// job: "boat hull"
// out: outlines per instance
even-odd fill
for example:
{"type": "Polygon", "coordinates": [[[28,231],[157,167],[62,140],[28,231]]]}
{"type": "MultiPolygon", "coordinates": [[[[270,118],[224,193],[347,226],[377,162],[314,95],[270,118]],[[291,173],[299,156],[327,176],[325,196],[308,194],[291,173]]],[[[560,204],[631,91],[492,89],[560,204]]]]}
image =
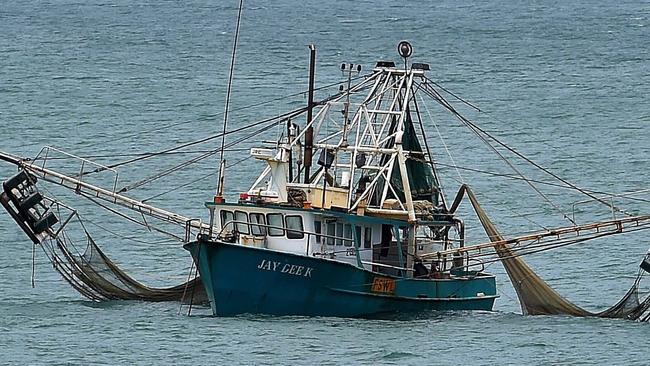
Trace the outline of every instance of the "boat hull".
{"type": "Polygon", "coordinates": [[[328,316],[349,317],[372,317],[384,314],[438,310],[491,310],[496,297],[495,276],[484,274],[472,277],[454,277],[447,279],[408,279],[390,276],[366,270],[343,262],[221,242],[201,240],[184,245],[192,253],[208,295],[213,314],[217,316],[231,316],[244,313],[282,315],[328,316]]]}

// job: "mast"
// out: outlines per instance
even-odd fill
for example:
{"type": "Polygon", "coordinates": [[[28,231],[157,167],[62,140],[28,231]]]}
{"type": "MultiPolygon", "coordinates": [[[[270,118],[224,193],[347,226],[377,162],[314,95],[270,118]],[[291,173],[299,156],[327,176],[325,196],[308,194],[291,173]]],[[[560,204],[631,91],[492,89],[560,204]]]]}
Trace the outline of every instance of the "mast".
{"type": "Polygon", "coordinates": [[[292,155],[293,150],[291,146],[292,141],[291,136],[292,138],[292,124],[291,119],[287,119],[287,124],[286,128],[287,138],[286,136],[288,149],[287,151],[288,159],[288,182],[292,182],[293,180],[293,153],[292,155]]]}
{"type": "MultiPolygon", "coordinates": [[[[300,171],[300,180],[294,169],[288,182],[289,188],[303,190],[314,207],[322,204],[323,187],[327,187],[328,204],[335,202],[336,208],[352,212],[363,206],[371,214],[401,217],[412,223],[416,222],[417,216],[414,201],[418,201],[418,208],[428,204],[429,211],[436,209],[437,205],[434,192],[439,190],[432,163],[424,160],[429,150],[423,150],[420,140],[423,136],[414,125],[421,120],[410,115],[419,111],[414,102],[416,94],[426,80],[424,64],[412,64],[406,68],[396,67],[394,62],[381,61],[357,83],[353,82],[352,73],[359,70],[358,65],[344,64],[343,70],[349,86],[346,91],[331,99],[313,115],[313,84],[315,47],[311,46],[310,79],[307,124],[304,129],[291,138],[287,148],[291,149],[299,146],[300,141],[304,141],[304,176],[300,171]],[[325,150],[336,155],[331,160],[327,175],[323,167],[314,178],[312,168],[314,153],[326,157],[325,150]],[[322,180],[327,180],[326,186],[322,180]]],[[[265,189],[261,184],[270,173],[266,169],[251,188],[251,193],[265,189]]],[[[412,51],[409,44],[400,46],[401,55],[410,56],[402,50],[412,51]]]]}
{"type": "Polygon", "coordinates": [[[310,53],[309,80],[308,95],[308,105],[306,121],[309,126],[305,134],[304,161],[304,183],[308,184],[310,177],[310,169],[312,164],[313,148],[313,128],[310,124],[313,118],[314,96],[315,68],[316,49],[315,45],[311,44],[309,45],[310,53]]]}

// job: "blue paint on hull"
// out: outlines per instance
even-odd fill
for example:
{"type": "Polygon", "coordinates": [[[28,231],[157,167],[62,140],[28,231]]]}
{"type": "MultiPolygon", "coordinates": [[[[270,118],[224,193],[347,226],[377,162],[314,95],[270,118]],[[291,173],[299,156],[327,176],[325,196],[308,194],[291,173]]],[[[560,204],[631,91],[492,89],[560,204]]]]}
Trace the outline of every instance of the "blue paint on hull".
{"type": "Polygon", "coordinates": [[[192,253],[208,295],[213,313],[218,316],[229,316],[246,313],[281,315],[332,316],[345,317],[370,317],[383,314],[437,310],[492,310],[496,295],[495,276],[484,274],[473,277],[455,277],[448,279],[415,279],[394,277],[362,269],[350,264],[337,261],[220,242],[208,241],[199,241],[188,244],[184,247],[192,253]],[[383,293],[372,287],[377,278],[394,284],[394,289],[389,286],[383,293]]]}

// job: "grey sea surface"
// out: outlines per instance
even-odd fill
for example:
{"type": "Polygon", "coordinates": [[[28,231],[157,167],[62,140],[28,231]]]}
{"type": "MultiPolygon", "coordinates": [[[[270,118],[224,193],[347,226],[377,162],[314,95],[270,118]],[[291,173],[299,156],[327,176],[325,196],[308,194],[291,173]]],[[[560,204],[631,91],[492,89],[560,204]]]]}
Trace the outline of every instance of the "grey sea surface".
{"type": "MultiPolygon", "coordinates": [[[[405,38],[414,45],[413,61],[430,63],[429,78],[481,108],[480,113],[453,101],[471,120],[520,152],[577,185],[597,192],[620,193],[647,189],[650,178],[650,3],[643,1],[527,1],[523,2],[321,1],[245,1],[233,88],[229,130],[305,105],[309,43],[318,45],[317,87],[341,81],[340,63],[360,64],[367,73],[378,59],[399,61],[395,45],[405,38]]],[[[31,287],[32,245],[6,213],[0,219],[0,364],[285,364],[508,365],[648,365],[649,324],[621,320],[522,315],[514,290],[500,264],[489,265],[488,271],[497,274],[499,297],[493,312],[427,313],[404,319],[373,320],[253,316],[214,319],[206,307],[194,307],[190,316],[180,304],[127,301],[92,303],[73,291],[52,268],[39,248],[35,248],[35,287],[31,287]]],[[[213,135],[221,131],[227,80],[238,2],[184,1],[53,0],[49,1],[2,1],[0,8],[0,150],[34,158],[46,144],[106,164],[213,135]]],[[[449,200],[462,181],[471,185],[500,229],[509,235],[571,224],[525,183],[479,171],[513,174],[512,170],[453,118],[435,110],[432,103],[428,134],[449,200]]],[[[563,295],[589,310],[601,310],[615,303],[631,285],[650,242],[647,230],[540,253],[526,258],[530,265],[563,295]]],[[[137,279],[154,286],[174,285],[185,281],[192,261],[178,243],[133,225],[79,197],[52,187],[52,193],[78,207],[95,239],[113,260],[137,279]]],[[[119,186],[134,185],[126,194],[189,217],[208,218],[202,203],[211,199],[216,183],[217,155],[139,187],[133,184],[220,145],[216,138],[182,154],[169,154],[119,167],[119,186]]],[[[232,200],[250,185],[263,165],[247,156],[247,149],[279,136],[277,127],[228,149],[227,196],[232,200]]],[[[583,222],[611,217],[608,208],[591,203],[572,205],[586,197],[571,190],[540,183],[539,187],[561,210],[583,222]]],[[[614,202],[632,213],[649,213],[648,202],[618,198],[614,202]]],[[[471,242],[486,241],[476,220],[464,207],[471,242]]],[[[550,177],[515,159],[515,167],[534,180],[551,182],[550,177]]],[[[16,172],[12,166],[1,164],[0,179],[16,172]]],[[[339,84],[319,91],[318,98],[335,93],[339,84]]],[[[65,168],[78,172],[78,163],[60,159],[65,168]]],[[[227,144],[247,135],[228,136],[227,144]]],[[[97,182],[111,185],[111,175],[97,182]]]]}

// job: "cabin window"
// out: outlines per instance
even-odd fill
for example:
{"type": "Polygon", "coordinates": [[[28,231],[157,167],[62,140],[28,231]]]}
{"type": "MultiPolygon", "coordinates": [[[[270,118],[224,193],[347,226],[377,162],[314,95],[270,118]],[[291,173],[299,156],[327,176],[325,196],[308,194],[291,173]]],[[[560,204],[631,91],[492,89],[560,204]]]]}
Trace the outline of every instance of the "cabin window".
{"type": "Polygon", "coordinates": [[[317,243],[321,243],[321,236],[317,234],[321,234],[322,229],[321,222],[322,221],[314,221],[314,232],[316,233],[315,238],[315,239],[317,243]]]}
{"type": "Polygon", "coordinates": [[[367,249],[367,248],[371,248],[372,238],[372,228],[370,227],[366,227],[364,231],[364,234],[363,247],[367,249]]]}
{"type": "Polygon", "coordinates": [[[336,245],[338,246],[342,246],[343,244],[343,240],[341,239],[343,236],[343,224],[341,223],[336,223],[336,245]]]}
{"type": "Polygon", "coordinates": [[[352,236],[352,228],[350,224],[345,224],[344,227],[343,237],[349,240],[344,240],[344,245],[349,247],[353,245],[352,236]]]}
{"type": "Polygon", "coordinates": [[[282,214],[277,214],[267,214],[267,221],[269,226],[268,231],[269,236],[284,236],[284,225],[283,218],[282,214]]]}
{"type": "Polygon", "coordinates": [[[328,236],[326,241],[327,245],[331,245],[333,246],[335,244],[334,239],[335,234],[336,236],[335,228],[335,224],[334,222],[330,222],[328,223],[327,224],[327,234],[328,236]]]}
{"type": "Polygon", "coordinates": [[[232,221],[234,221],[234,217],[233,212],[225,210],[221,210],[220,212],[221,226],[222,229],[231,230],[233,229],[232,221]]]}
{"type": "Polygon", "coordinates": [[[301,216],[295,215],[288,215],[285,217],[287,232],[287,239],[300,239],[304,238],[304,234],[303,221],[301,216]]]}
{"type": "Polygon", "coordinates": [[[248,216],[246,212],[240,211],[235,211],[235,218],[237,222],[235,225],[236,229],[239,233],[246,234],[250,234],[250,232],[248,222],[248,216]]]}
{"type": "Polygon", "coordinates": [[[266,235],[266,231],[265,222],[265,218],[263,214],[259,213],[252,213],[250,214],[251,232],[252,234],[258,236],[264,236],[266,235]]]}

